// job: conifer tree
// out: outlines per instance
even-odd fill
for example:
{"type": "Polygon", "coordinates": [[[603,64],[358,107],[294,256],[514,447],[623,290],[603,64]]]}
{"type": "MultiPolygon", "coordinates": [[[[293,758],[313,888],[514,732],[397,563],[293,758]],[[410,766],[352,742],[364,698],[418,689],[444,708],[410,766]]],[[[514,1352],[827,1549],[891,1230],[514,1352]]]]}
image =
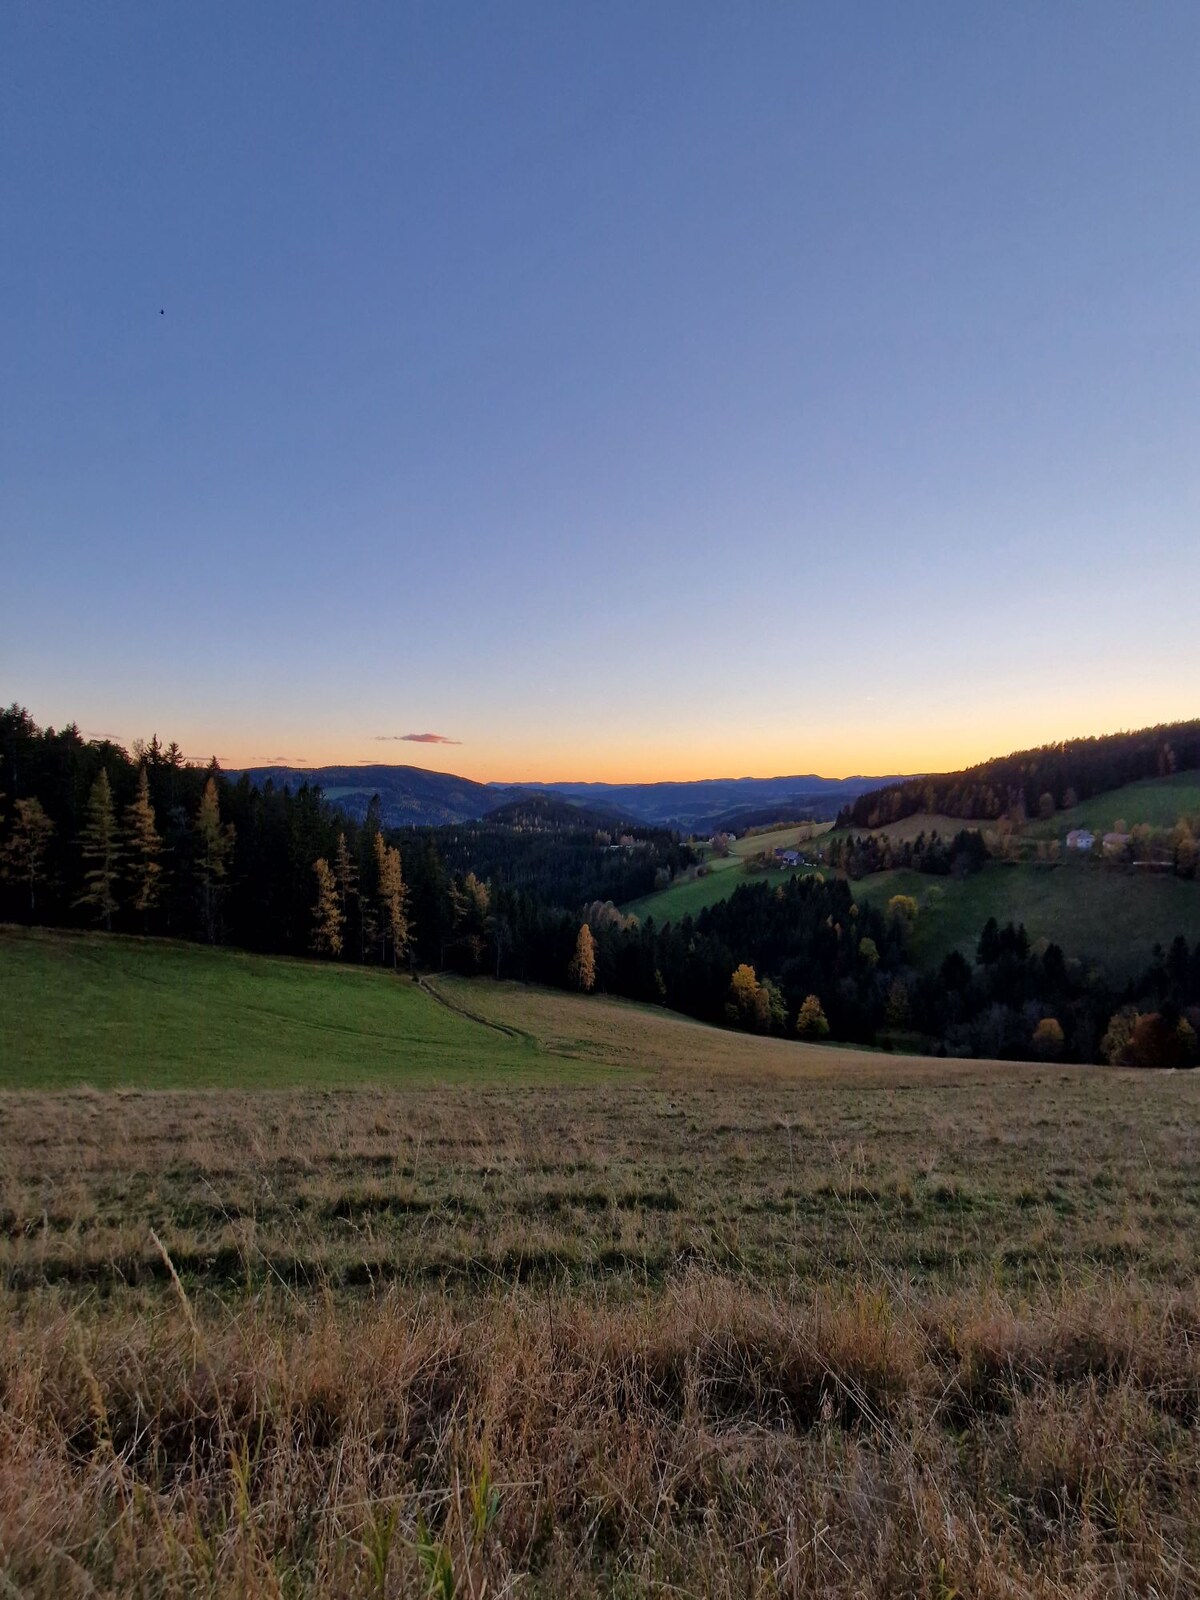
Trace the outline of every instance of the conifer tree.
{"type": "Polygon", "coordinates": [[[590,928],[585,921],[580,927],[577,937],[575,952],[570,964],[569,977],[573,986],[583,992],[591,992],[595,985],[596,975],[595,940],[590,928]]]}
{"type": "Polygon", "coordinates": [[[215,779],[210,775],[205,785],[194,829],[196,842],[195,869],[203,933],[210,943],[216,943],[220,903],[224,892],[234,844],[235,831],[232,824],[221,827],[219,800],[215,779]]]}
{"type": "Polygon", "coordinates": [[[358,879],[358,872],[349,851],[345,831],[340,831],[338,837],[333,869],[343,922],[347,919],[349,899],[357,897],[358,879]]]}
{"type": "Polygon", "coordinates": [[[158,905],[162,887],[162,841],[157,829],[156,817],[150,797],[147,766],[143,764],[140,770],[136,798],[125,810],[125,850],[129,866],[129,877],[133,894],[132,907],[143,919],[143,928],[150,912],[158,905]]]}
{"type": "Polygon", "coordinates": [[[36,892],[38,884],[45,881],[45,856],[55,826],[35,797],[15,801],[12,830],[0,856],[0,869],[8,880],[22,884],[28,890],[31,921],[36,914],[36,892]]]}
{"type": "Polygon", "coordinates": [[[101,769],[89,796],[86,823],[80,835],[80,843],[85,866],[84,879],[85,888],[75,905],[91,907],[96,921],[101,921],[110,932],[113,913],[119,909],[115,891],[122,851],[111,786],[106,769],[101,769]]]}
{"type": "Polygon", "coordinates": [[[325,858],[319,858],[313,863],[317,886],[317,898],[313,910],[314,923],[310,946],[317,955],[340,956],[343,946],[344,915],[339,905],[338,884],[334,872],[325,858]]]}
{"type": "Polygon", "coordinates": [[[407,949],[411,930],[407,915],[407,892],[404,884],[399,850],[386,844],[381,834],[376,834],[374,839],[378,872],[377,899],[380,911],[381,955],[385,961],[387,944],[391,943],[393,968],[397,966],[407,949]]]}

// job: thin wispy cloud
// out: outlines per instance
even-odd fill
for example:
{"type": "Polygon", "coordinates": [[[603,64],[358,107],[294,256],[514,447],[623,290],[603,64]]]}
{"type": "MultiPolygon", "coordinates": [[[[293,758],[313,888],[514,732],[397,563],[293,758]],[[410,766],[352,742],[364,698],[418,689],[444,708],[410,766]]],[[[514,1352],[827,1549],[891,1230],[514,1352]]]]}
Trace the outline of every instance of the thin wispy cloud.
{"type": "Polygon", "coordinates": [[[437,733],[426,732],[424,733],[409,733],[402,735],[385,735],[373,736],[374,742],[411,742],[425,744],[450,745],[459,745],[463,742],[437,733]]]}

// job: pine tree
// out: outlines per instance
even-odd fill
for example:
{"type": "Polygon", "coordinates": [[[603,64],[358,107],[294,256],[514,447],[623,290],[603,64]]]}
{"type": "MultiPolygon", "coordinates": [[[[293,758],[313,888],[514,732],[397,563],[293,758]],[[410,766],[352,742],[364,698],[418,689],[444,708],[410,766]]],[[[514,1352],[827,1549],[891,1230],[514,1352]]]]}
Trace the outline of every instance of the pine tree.
{"type": "Polygon", "coordinates": [[[133,894],[132,907],[143,919],[143,928],[148,915],[158,904],[162,889],[162,867],[159,858],[162,852],[162,841],[157,829],[156,817],[150,797],[147,766],[143,764],[140,771],[136,798],[125,810],[125,850],[129,865],[129,876],[133,894]]]}
{"type": "Polygon", "coordinates": [[[119,909],[115,891],[122,851],[111,787],[106,770],[102,769],[92,787],[87,808],[87,821],[79,837],[85,868],[84,878],[85,890],[75,903],[78,907],[91,907],[96,921],[103,921],[106,930],[111,930],[112,915],[119,909]]]}
{"type": "Polygon", "coordinates": [[[22,884],[28,890],[31,921],[36,914],[36,891],[38,884],[45,881],[45,855],[55,827],[36,798],[16,800],[11,833],[0,855],[0,869],[8,880],[22,884]]]}
{"type": "Polygon", "coordinates": [[[336,875],[325,858],[319,858],[313,863],[317,884],[317,898],[313,909],[314,925],[311,940],[311,949],[318,955],[340,956],[343,946],[344,914],[340,908],[336,875]]]}
{"type": "Polygon", "coordinates": [[[381,957],[386,960],[387,942],[391,943],[393,968],[397,966],[407,949],[411,932],[407,914],[407,894],[403,879],[401,857],[398,849],[386,845],[382,834],[376,834],[374,839],[378,872],[377,898],[380,912],[381,930],[381,957]]]}
{"type": "Polygon", "coordinates": [[[573,986],[583,992],[591,992],[595,985],[596,973],[595,940],[588,923],[582,923],[578,933],[574,955],[570,964],[569,977],[573,986]]]}
{"type": "Polygon", "coordinates": [[[357,897],[358,873],[349,851],[346,835],[344,831],[339,832],[333,868],[343,921],[343,925],[348,915],[348,900],[357,897]]]}
{"type": "Polygon", "coordinates": [[[233,825],[221,826],[219,800],[215,779],[210,775],[205,785],[194,829],[196,842],[195,868],[203,933],[210,943],[216,942],[220,904],[224,891],[235,838],[233,825]]]}

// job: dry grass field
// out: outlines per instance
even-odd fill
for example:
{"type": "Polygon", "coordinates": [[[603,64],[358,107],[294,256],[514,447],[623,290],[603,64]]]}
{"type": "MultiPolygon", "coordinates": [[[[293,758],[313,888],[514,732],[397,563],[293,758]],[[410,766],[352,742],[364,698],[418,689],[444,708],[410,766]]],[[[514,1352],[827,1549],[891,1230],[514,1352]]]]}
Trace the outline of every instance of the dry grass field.
{"type": "Polygon", "coordinates": [[[75,1090],[0,1094],[0,1591],[16,1594],[515,1597],[1184,1596],[1200,1593],[1200,1077],[919,1061],[750,1040],[614,1003],[440,979],[442,997],[562,1064],[568,1079],[237,1091],[75,1090]]]}

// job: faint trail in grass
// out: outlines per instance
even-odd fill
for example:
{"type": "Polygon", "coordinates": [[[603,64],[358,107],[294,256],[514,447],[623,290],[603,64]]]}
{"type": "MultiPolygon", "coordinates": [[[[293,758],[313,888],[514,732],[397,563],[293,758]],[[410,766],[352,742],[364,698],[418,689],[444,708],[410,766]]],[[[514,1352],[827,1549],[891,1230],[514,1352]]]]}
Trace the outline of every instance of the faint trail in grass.
{"type": "Polygon", "coordinates": [[[532,1033],[490,1020],[474,1010],[452,1000],[436,987],[432,981],[417,975],[416,982],[421,990],[447,1009],[477,1024],[510,1038],[524,1043],[536,1049],[547,1048],[551,1054],[564,1054],[543,1045],[532,1033]]]}

